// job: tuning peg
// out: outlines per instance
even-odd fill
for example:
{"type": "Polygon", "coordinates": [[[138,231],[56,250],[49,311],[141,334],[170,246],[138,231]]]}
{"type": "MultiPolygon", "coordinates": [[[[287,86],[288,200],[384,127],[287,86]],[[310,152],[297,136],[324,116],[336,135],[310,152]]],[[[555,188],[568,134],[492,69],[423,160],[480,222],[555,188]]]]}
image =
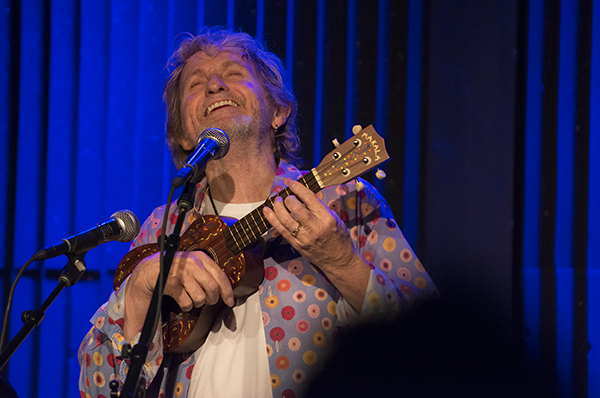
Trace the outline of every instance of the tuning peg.
{"type": "Polygon", "coordinates": [[[339,148],[340,144],[338,140],[337,141],[337,137],[336,139],[332,140],[333,145],[337,148],[338,146],[339,148]]]}
{"type": "Polygon", "coordinates": [[[382,170],[378,169],[375,175],[377,179],[378,178],[380,180],[384,179],[386,177],[386,173],[382,170]]]}
{"type": "Polygon", "coordinates": [[[356,184],[355,182],[356,190],[359,192],[363,190],[364,188],[364,184],[360,181],[357,179],[356,180],[356,184]]]}
{"type": "Polygon", "coordinates": [[[362,126],[360,125],[356,125],[352,127],[352,131],[353,135],[355,135],[359,133],[362,129],[362,126]]]}

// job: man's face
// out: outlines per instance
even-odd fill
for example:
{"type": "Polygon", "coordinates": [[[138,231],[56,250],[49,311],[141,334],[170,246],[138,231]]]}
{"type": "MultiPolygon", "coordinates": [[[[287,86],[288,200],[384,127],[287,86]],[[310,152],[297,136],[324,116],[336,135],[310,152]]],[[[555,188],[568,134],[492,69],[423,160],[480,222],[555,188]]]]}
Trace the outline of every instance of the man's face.
{"type": "Polygon", "coordinates": [[[269,105],[264,91],[248,62],[243,59],[240,53],[227,51],[223,51],[212,57],[201,51],[193,55],[186,63],[181,76],[181,114],[186,138],[182,145],[187,151],[196,147],[198,136],[206,129],[212,127],[222,128],[233,140],[246,137],[250,134],[257,134],[261,131],[269,131],[275,108],[269,105]]]}

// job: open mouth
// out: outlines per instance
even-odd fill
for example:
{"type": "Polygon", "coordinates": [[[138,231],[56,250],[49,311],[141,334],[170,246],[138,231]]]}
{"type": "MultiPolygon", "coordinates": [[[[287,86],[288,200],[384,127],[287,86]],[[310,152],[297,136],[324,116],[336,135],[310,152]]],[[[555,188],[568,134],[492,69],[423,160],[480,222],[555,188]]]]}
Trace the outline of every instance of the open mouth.
{"type": "Polygon", "coordinates": [[[224,106],[231,106],[238,107],[239,105],[231,100],[223,100],[212,104],[207,108],[206,115],[207,116],[214,110],[224,106]]]}

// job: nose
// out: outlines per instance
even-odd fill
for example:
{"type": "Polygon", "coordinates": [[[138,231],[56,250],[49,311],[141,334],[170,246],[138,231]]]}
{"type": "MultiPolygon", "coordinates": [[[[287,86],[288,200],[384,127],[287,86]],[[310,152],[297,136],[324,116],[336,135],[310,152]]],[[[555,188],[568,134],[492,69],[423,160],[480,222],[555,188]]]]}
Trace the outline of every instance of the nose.
{"type": "Polygon", "coordinates": [[[206,87],[207,89],[207,94],[215,94],[222,91],[226,91],[229,89],[216,74],[211,74],[208,83],[206,87]]]}

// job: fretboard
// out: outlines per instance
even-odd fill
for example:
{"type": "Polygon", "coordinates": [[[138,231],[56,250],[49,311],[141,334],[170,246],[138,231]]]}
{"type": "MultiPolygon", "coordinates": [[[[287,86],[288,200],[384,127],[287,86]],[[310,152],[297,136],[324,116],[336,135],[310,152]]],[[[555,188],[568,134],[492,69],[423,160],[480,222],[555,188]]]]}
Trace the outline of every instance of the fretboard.
{"type": "MultiPolygon", "coordinates": [[[[294,193],[287,187],[276,195],[269,197],[264,203],[234,224],[224,233],[225,242],[227,246],[234,254],[238,254],[256,241],[271,228],[271,224],[266,220],[263,214],[263,208],[266,206],[272,208],[274,199],[278,196],[283,199],[294,193]]],[[[315,169],[301,177],[298,181],[310,189],[313,193],[317,193],[322,189],[314,175],[315,169]]]]}

